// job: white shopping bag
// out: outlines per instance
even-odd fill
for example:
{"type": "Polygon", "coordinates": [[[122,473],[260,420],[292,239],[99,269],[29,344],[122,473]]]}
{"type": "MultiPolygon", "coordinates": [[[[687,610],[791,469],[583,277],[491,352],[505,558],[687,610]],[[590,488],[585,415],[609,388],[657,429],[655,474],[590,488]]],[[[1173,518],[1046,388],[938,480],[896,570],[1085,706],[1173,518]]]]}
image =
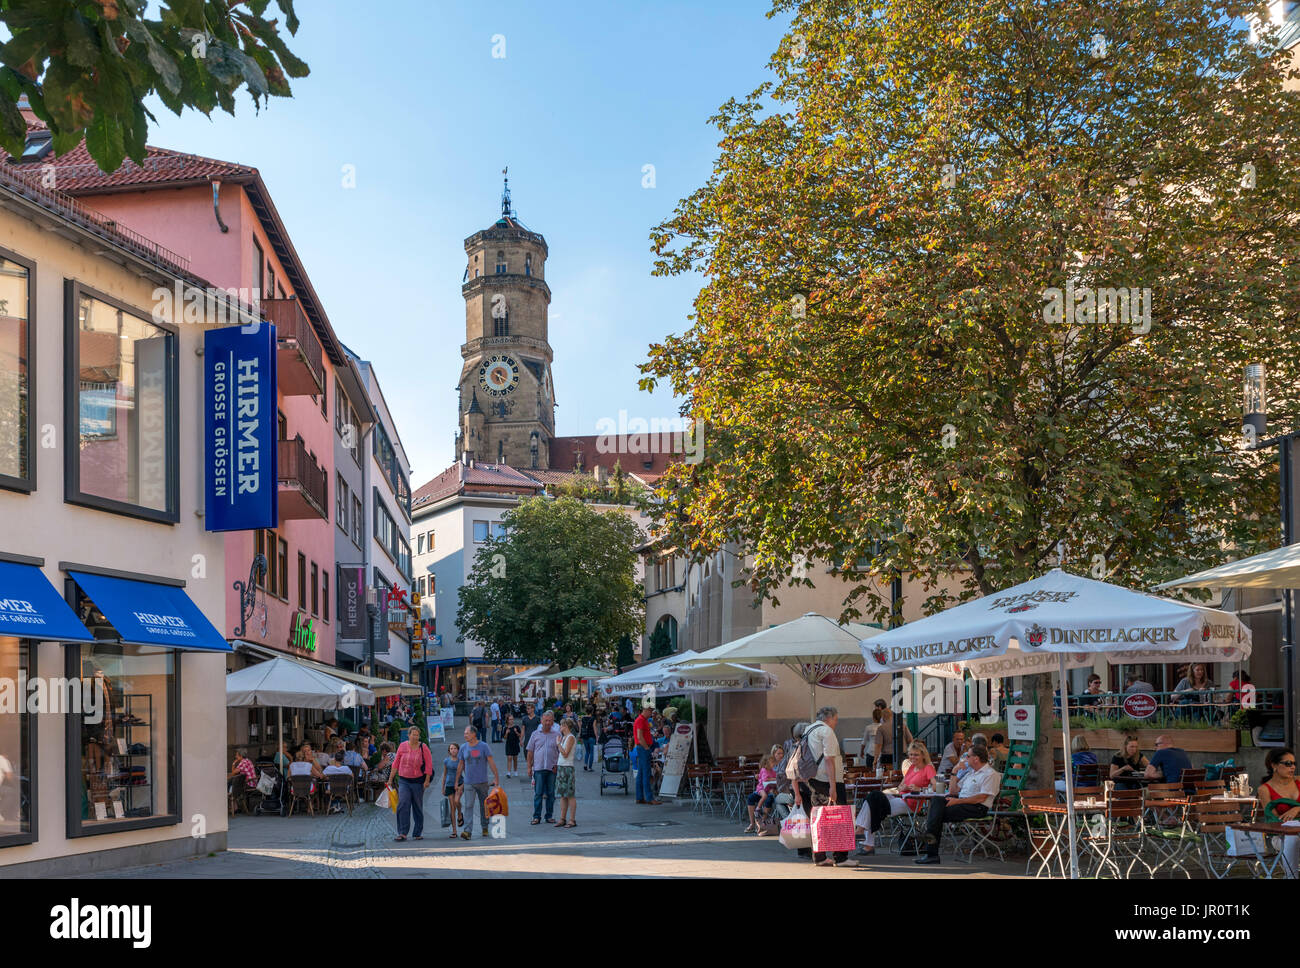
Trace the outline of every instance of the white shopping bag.
{"type": "Polygon", "coordinates": [[[807,815],[801,806],[796,806],[782,823],[779,837],[780,843],[788,849],[812,848],[812,829],[807,815]]]}
{"type": "Polygon", "coordinates": [[[1268,853],[1265,834],[1252,831],[1237,831],[1228,826],[1225,831],[1227,847],[1225,852],[1226,856],[1237,857],[1263,857],[1268,853]]]}

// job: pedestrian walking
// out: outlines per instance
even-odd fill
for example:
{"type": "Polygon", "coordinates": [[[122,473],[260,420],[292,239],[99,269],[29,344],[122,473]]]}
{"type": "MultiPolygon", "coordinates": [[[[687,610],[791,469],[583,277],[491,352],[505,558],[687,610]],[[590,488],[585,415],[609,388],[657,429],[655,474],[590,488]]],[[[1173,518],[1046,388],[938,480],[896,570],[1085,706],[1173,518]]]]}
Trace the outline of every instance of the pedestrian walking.
{"type": "Polygon", "coordinates": [[[410,727],[407,740],[400,744],[389,773],[388,782],[391,787],[396,779],[399,799],[396,814],[397,834],[395,841],[405,841],[413,819],[413,840],[421,840],[424,822],[423,805],[423,795],[433,777],[433,761],[431,751],[422,741],[422,735],[418,727],[410,727]]]}
{"type": "Polygon", "coordinates": [[[448,802],[450,823],[450,838],[455,839],[458,835],[458,827],[463,821],[460,812],[460,798],[461,788],[458,784],[459,762],[459,754],[460,744],[451,742],[448,746],[448,756],[443,760],[444,774],[444,796],[448,802]]]}
{"type": "Polygon", "coordinates": [[[524,730],[523,739],[526,748],[534,732],[539,728],[541,721],[535,710],[535,706],[532,702],[528,702],[525,708],[525,714],[522,721],[522,725],[524,730]]]}
{"type": "Polygon", "coordinates": [[[498,699],[494,698],[489,709],[490,715],[492,743],[500,742],[501,738],[501,706],[498,699]]]}
{"type": "Polygon", "coordinates": [[[480,737],[487,737],[488,723],[489,716],[485,705],[482,700],[477,700],[472,710],[470,716],[470,725],[474,726],[480,737]]]}
{"type": "MultiPolygon", "coordinates": [[[[810,753],[819,764],[815,777],[796,786],[796,803],[802,806],[811,819],[814,807],[849,803],[843,781],[843,760],[835,728],[838,722],[838,709],[827,706],[818,710],[815,721],[805,732],[810,753]]],[[[836,851],[828,856],[825,852],[812,853],[814,863],[820,866],[857,866],[855,861],[849,859],[847,851],[836,851]]]]}
{"type": "Polygon", "coordinates": [[[488,744],[481,740],[478,730],[472,725],[466,727],[464,732],[465,742],[458,753],[457,786],[462,787],[461,798],[461,809],[466,816],[465,829],[460,835],[465,840],[471,839],[471,831],[474,799],[477,798],[483,837],[488,836],[489,830],[486,809],[486,800],[491,788],[487,779],[489,768],[493,776],[493,783],[499,786],[499,773],[488,744]]]}
{"type": "Polygon", "coordinates": [[[556,771],[555,790],[560,802],[560,815],[556,823],[557,827],[573,828],[577,826],[576,819],[576,785],[575,764],[578,741],[575,731],[575,724],[572,718],[567,717],[560,723],[560,734],[556,771]]]}
{"type": "Polygon", "coordinates": [[[518,777],[518,757],[523,744],[523,727],[515,721],[515,717],[507,713],[504,731],[505,743],[505,754],[507,761],[507,777],[518,777]]]}
{"type": "Polygon", "coordinates": [[[633,725],[633,736],[634,750],[637,760],[636,802],[639,804],[658,805],[662,802],[656,799],[654,790],[651,753],[655,746],[655,737],[651,722],[651,715],[654,708],[652,703],[646,702],[641,713],[636,719],[633,725]]]}
{"type": "Polygon", "coordinates": [[[555,771],[559,755],[559,731],[555,726],[553,713],[548,709],[542,716],[540,725],[527,742],[527,762],[529,777],[534,787],[534,813],[530,825],[538,825],[543,821],[543,805],[545,805],[545,821],[552,824],[555,798],[555,771]]]}
{"type": "Polygon", "coordinates": [[[580,723],[580,737],[584,750],[583,771],[591,771],[593,767],[596,747],[595,716],[590,710],[582,716],[580,723]]]}

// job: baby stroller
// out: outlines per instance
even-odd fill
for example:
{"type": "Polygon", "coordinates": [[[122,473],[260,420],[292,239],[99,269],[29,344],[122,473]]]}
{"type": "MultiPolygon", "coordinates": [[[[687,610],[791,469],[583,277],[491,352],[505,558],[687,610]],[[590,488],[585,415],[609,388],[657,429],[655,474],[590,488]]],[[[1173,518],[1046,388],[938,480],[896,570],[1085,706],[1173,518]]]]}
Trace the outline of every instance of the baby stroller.
{"type": "Polygon", "coordinates": [[[273,792],[263,796],[254,809],[254,815],[260,816],[273,815],[284,816],[287,810],[287,805],[285,795],[285,780],[277,767],[264,764],[258,767],[259,781],[263,774],[272,776],[274,784],[273,792]]]}
{"type": "Polygon", "coordinates": [[[621,788],[624,794],[628,796],[630,788],[629,781],[630,762],[625,741],[621,735],[611,735],[602,746],[601,757],[600,796],[604,795],[607,788],[621,788]]]}

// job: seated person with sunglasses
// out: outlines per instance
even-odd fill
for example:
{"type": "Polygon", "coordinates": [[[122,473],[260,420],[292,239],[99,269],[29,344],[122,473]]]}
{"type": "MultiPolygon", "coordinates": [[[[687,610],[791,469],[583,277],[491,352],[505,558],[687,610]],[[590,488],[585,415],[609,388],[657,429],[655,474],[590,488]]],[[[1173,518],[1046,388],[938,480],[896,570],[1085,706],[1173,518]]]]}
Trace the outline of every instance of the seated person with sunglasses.
{"type": "MultiPolygon", "coordinates": [[[[1289,748],[1277,748],[1269,751],[1265,759],[1266,774],[1261,782],[1258,793],[1264,820],[1289,824],[1300,823],[1300,788],[1297,783],[1296,772],[1296,757],[1289,748]]],[[[1275,844],[1281,849],[1287,877],[1294,879],[1300,874],[1300,836],[1284,836],[1275,839],[1275,844]]]]}
{"type": "Polygon", "coordinates": [[[917,864],[940,864],[939,853],[943,824],[978,819],[987,816],[1000,788],[1001,776],[988,765],[989,754],[986,746],[973,746],[967,754],[970,770],[959,783],[954,777],[947,800],[935,800],[931,805],[924,837],[925,852],[915,860],[917,864]]]}

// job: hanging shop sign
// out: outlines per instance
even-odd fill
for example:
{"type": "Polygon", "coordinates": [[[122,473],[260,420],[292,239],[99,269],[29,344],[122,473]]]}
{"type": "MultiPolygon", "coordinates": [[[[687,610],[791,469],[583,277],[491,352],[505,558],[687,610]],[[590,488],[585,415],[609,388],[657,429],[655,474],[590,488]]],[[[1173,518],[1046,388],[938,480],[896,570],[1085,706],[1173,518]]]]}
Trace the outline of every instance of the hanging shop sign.
{"type": "Polygon", "coordinates": [[[317,647],[317,637],[313,620],[303,612],[295,612],[291,625],[289,637],[289,646],[315,653],[317,647]]]}
{"type": "Polygon", "coordinates": [[[816,686],[832,689],[852,689],[867,685],[875,679],[878,674],[867,672],[863,661],[838,663],[826,667],[817,681],[816,686]]]}
{"type": "Polygon", "coordinates": [[[276,374],[276,327],[263,323],[250,332],[240,326],[208,330],[204,334],[204,382],[205,530],[214,532],[277,527],[278,505],[276,374]]]}
{"type": "Polygon", "coordinates": [[[367,628],[365,569],[363,565],[340,565],[338,569],[337,596],[339,611],[339,637],[346,640],[365,640],[367,628]]]}
{"type": "Polygon", "coordinates": [[[1135,693],[1123,697],[1122,708],[1125,714],[1134,719],[1147,719],[1154,715],[1158,708],[1158,702],[1154,696],[1144,693],[1135,693]]]}

